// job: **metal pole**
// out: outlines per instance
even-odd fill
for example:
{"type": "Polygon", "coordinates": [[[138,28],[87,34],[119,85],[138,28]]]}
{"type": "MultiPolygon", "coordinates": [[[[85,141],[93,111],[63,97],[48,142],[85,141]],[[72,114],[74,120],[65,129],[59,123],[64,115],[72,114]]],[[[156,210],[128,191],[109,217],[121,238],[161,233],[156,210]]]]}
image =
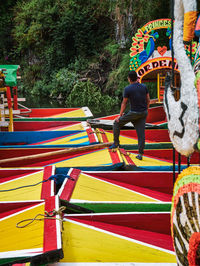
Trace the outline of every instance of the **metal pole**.
{"type": "Polygon", "coordinates": [[[191,166],[190,165],[190,156],[188,156],[187,159],[187,167],[191,166]]]}
{"type": "Polygon", "coordinates": [[[174,88],[174,64],[175,66],[174,61],[174,50],[173,45],[174,25],[174,0],[171,0],[171,38],[172,46],[171,44],[172,50],[171,49],[172,59],[172,85],[174,88]]]}
{"type": "MultiPolygon", "coordinates": [[[[174,26],[174,0],[171,0],[171,45],[172,43],[171,47],[172,63],[172,73],[171,77],[172,87],[174,87],[174,55],[173,42],[174,26]]],[[[176,177],[176,171],[175,167],[176,169],[175,154],[175,149],[173,146],[173,184],[175,183],[176,177]]]]}
{"type": "Polygon", "coordinates": [[[175,165],[176,167],[175,158],[175,149],[173,146],[173,185],[175,183],[176,177],[176,172],[175,165]]]}
{"type": "Polygon", "coordinates": [[[178,153],[178,173],[182,172],[181,171],[181,155],[182,154],[178,153]]]}

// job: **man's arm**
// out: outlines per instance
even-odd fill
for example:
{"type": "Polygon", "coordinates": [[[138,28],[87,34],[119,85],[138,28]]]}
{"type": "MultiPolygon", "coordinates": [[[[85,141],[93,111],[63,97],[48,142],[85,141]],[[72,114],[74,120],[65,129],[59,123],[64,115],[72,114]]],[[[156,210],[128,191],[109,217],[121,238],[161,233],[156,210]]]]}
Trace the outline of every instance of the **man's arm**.
{"type": "Polygon", "coordinates": [[[148,92],[146,95],[147,107],[148,110],[150,103],[150,97],[148,92]]]}
{"type": "Polygon", "coordinates": [[[121,104],[120,114],[119,117],[118,117],[114,120],[118,122],[120,117],[122,116],[126,108],[127,102],[128,102],[128,98],[123,98],[123,100],[121,104]]]}

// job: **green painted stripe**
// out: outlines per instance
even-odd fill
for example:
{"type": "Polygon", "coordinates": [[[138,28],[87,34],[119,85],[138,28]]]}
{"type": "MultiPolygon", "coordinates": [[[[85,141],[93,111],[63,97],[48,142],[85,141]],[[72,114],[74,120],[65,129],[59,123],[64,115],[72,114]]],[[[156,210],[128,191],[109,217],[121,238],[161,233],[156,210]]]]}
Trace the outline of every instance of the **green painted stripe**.
{"type": "Polygon", "coordinates": [[[27,261],[25,260],[29,261],[29,258],[28,260],[29,257],[22,257],[18,258],[20,257],[14,258],[15,257],[12,258],[0,259],[0,265],[12,265],[14,263],[20,263],[22,261],[27,261]]]}
{"type": "MultiPolygon", "coordinates": [[[[172,143],[170,142],[161,142],[159,143],[145,143],[145,149],[172,149],[173,147],[172,143]]],[[[121,145],[121,147],[127,150],[129,150],[138,149],[138,145],[136,144],[123,144],[125,145],[121,145]]]]}
{"type": "Polygon", "coordinates": [[[167,212],[171,210],[171,203],[93,203],[88,202],[86,203],[73,203],[76,205],[87,209],[95,212],[95,213],[124,212],[167,212]]]}

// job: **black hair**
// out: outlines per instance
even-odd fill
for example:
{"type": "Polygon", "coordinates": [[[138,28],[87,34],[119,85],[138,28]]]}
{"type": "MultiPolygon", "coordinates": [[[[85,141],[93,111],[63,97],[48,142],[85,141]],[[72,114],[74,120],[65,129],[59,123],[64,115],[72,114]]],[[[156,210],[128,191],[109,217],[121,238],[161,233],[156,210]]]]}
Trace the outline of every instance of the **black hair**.
{"type": "Polygon", "coordinates": [[[138,76],[137,78],[137,73],[133,70],[129,72],[128,75],[129,79],[133,82],[137,80],[138,76]]]}

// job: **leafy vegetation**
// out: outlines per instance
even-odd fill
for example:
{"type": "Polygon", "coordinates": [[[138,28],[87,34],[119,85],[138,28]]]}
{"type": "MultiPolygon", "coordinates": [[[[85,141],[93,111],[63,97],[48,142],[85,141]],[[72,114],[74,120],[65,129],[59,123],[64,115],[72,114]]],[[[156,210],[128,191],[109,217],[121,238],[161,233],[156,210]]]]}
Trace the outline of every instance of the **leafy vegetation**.
{"type": "Polygon", "coordinates": [[[0,57],[2,63],[13,64],[20,64],[21,70],[22,80],[19,85],[20,92],[31,94],[35,96],[45,97],[62,100],[64,105],[71,106],[89,106],[94,113],[101,112],[111,112],[120,104],[122,97],[122,90],[127,84],[127,74],[129,70],[129,55],[132,38],[138,28],[151,20],[163,17],[170,17],[170,1],[162,0],[147,1],[141,0],[60,0],[8,0],[3,2],[0,7],[1,16],[0,19],[0,57]]]}

